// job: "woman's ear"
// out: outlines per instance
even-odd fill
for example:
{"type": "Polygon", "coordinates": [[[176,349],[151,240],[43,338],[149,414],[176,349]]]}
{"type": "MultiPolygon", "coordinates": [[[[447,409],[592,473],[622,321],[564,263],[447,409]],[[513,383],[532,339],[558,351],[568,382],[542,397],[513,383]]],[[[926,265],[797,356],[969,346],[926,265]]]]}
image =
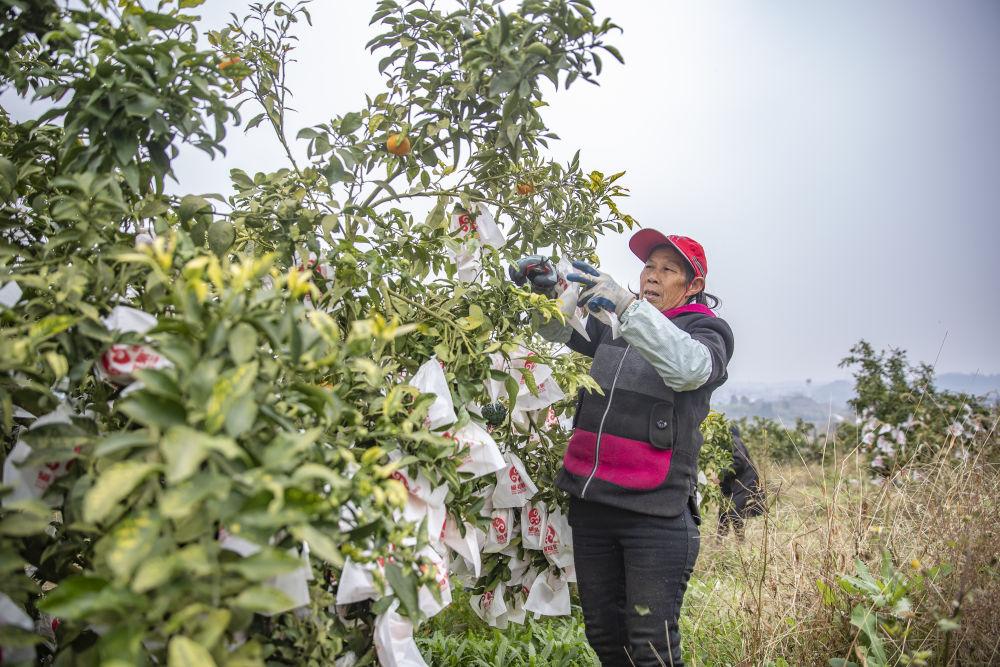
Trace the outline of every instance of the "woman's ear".
{"type": "Polygon", "coordinates": [[[705,290],[705,278],[698,276],[691,281],[685,293],[685,298],[691,297],[705,290]]]}

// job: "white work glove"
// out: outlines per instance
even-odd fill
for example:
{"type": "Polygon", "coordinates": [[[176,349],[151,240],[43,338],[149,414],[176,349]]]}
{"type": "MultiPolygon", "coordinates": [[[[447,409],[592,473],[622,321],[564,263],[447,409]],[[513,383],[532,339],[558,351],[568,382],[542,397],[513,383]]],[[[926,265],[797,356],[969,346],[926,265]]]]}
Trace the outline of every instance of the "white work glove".
{"type": "Polygon", "coordinates": [[[586,307],[591,313],[598,313],[602,310],[621,315],[627,307],[635,301],[635,296],[616,282],[609,274],[600,271],[586,262],[575,260],[572,265],[587,275],[575,273],[566,276],[567,280],[582,284],[584,288],[578,301],[579,307],[586,307]]]}

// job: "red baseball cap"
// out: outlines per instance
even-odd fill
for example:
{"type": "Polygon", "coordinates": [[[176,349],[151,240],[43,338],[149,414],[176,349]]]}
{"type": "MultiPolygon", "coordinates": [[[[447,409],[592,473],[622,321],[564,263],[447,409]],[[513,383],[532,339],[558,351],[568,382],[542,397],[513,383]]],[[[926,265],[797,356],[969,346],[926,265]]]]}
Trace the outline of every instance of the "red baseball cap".
{"type": "Polygon", "coordinates": [[[633,253],[643,262],[647,261],[654,248],[663,245],[671,246],[679,252],[687,261],[694,271],[695,275],[706,279],[707,271],[707,261],[704,249],[700,243],[686,236],[674,235],[666,235],[654,229],[646,228],[638,231],[630,238],[629,246],[633,253]]]}

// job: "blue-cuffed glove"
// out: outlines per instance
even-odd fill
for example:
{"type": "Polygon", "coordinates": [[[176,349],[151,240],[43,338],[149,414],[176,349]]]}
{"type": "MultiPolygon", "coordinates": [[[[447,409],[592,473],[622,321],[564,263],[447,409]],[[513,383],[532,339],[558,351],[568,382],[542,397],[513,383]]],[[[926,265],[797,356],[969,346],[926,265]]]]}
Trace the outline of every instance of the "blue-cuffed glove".
{"type": "Polygon", "coordinates": [[[556,292],[555,288],[559,280],[559,275],[555,265],[550,259],[540,255],[529,255],[518,260],[516,264],[508,267],[509,276],[518,286],[523,287],[526,283],[530,283],[532,291],[554,297],[556,292]]]}
{"type": "Polygon", "coordinates": [[[586,307],[592,312],[597,312],[603,309],[621,315],[624,311],[635,299],[633,294],[621,286],[608,274],[600,271],[586,262],[575,260],[571,264],[584,274],[573,273],[566,276],[567,280],[579,283],[584,286],[578,301],[579,306],[586,307]]]}

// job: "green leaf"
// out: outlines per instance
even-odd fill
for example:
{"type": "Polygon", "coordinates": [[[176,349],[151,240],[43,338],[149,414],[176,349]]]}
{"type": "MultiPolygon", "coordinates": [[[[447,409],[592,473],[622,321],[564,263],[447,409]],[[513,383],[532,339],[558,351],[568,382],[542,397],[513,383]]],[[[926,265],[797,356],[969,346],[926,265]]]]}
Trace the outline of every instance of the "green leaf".
{"type": "Polygon", "coordinates": [[[228,251],[235,241],[235,226],[227,220],[215,220],[208,229],[207,238],[209,247],[216,255],[221,257],[228,251]]]}
{"type": "Polygon", "coordinates": [[[137,593],[142,594],[159,587],[166,583],[173,574],[176,568],[176,558],[174,554],[153,557],[146,560],[139,565],[131,585],[132,590],[137,593]]]}
{"type": "Polygon", "coordinates": [[[186,412],[183,406],[178,402],[153,395],[145,391],[140,391],[130,395],[116,404],[116,408],[133,420],[145,425],[166,428],[186,422],[186,412]]]}
{"type": "Polygon", "coordinates": [[[223,637],[232,617],[232,613],[227,609],[214,609],[205,614],[200,620],[198,632],[195,638],[201,645],[211,648],[223,637]]]}
{"type": "Polygon", "coordinates": [[[333,540],[325,534],[308,524],[305,524],[291,528],[292,535],[298,539],[308,543],[311,553],[330,564],[339,568],[344,566],[344,559],[337,546],[333,540]]]}
{"type": "Polygon", "coordinates": [[[228,339],[228,344],[230,355],[235,363],[241,364],[246,362],[253,358],[257,351],[257,333],[253,326],[245,322],[240,322],[230,331],[228,339]]]}
{"type": "Polygon", "coordinates": [[[161,498],[159,507],[162,514],[168,518],[178,520],[184,519],[197,509],[200,503],[205,499],[213,495],[217,498],[224,499],[228,496],[232,483],[228,477],[216,473],[204,472],[168,489],[161,498]]]}
{"type": "Polygon", "coordinates": [[[124,461],[112,465],[103,472],[92,487],[87,491],[84,497],[83,516],[85,522],[92,523],[100,522],[150,474],[159,468],[158,464],[130,461],[124,461]]]}
{"type": "Polygon", "coordinates": [[[865,642],[874,655],[879,660],[879,664],[885,664],[887,660],[885,651],[877,630],[878,622],[878,617],[874,610],[863,605],[858,605],[853,608],[850,623],[859,629],[867,641],[865,642]]]}
{"type": "Polygon", "coordinates": [[[257,585],[242,591],[232,602],[232,606],[257,613],[274,614],[289,610],[294,607],[294,603],[280,590],[271,586],[257,585]]]}
{"type": "Polygon", "coordinates": [[[142,659],[143,651],[142,642],[144,635],[142,628],[133,624],[119,624],[102,636],[98,642],[97,649],[100,656],[100,667],[133,667],[146,663],[142,659]]]}
{"type": "Polygon", "coordinates": [[[177,215],[180,222],[185,223],[191,220],[198,213],[205,210],[210,211],[212,210],[211,204],[204,198],[196,195],[187,195],[182,198],[177,210],[177,215]]]}
{"type": "Polygon", "coordinates": [[[147,512],[127,518],[116,526],[113,532],[100,541],[100,548],[111,570],[119,582],[127,582],[137,567],[151,555],[156,545],[156,540],[159,535],[161,523],[160,518],[147,512]]]}
{"type": "Polygon", "coordinates": [[[146,392],[176,401],[181,401],[181,391],[171,374],[163,370],[157,369],[140,369],[133,372],[134,376],[143,383],[143,388],[146,392]]]}
{"type": "Polygon", "coordinates": [[[251,429],[255,423],[258,412],[258,406],[253,394],[247,393],[237,399],[226,413],[224,427],[227,434],[232,438],[236,438],[242,435],[251,429]]]}
{"type": "Polygon", "coordinates": [[[0,155],[0,180],[1,178],[0,185],[4,185],[10,192],[16,187],[18,179],[17,176],[17,169],[11,161],[0,155]]]}
{"type": "Polygon", "coordinates": [[[356,112],[351,112],[344,115],[341,121],[339,129],[342,135],[347,135],[351,134],[361,127],[362,123],[361,113],[356,112]]]}
{"type": "Polygon", "coordinates": [[[10,513],[0,521],[0,535],[16,537],[25,537],[43,533],[51,521],[48,516],[40,516],[35,514],[22,512],[15,513],[10,513]]]}
{"type": "Polygon", "coordinates": [[[168,648],[168,667],[216,667],[217,664],[205,647],[184,636],[175,636],[170,641],[168,648]]]}
{"type": "Polygon", "coordinates": [[[392,587],[394,593],[401,603],[409,618],[417,618],[420,613],[418,605],[418,592],[417,579],[412,574],[406,575],[399,566],[393,563],[388,563],[385,569],[386,580],[392,587]]]}
{"type": "Polygon", "coordinates": [[[64,580],[53,590],[48,593],[37,605],[40,610],[57,617],[73,620],[89,620],[94,613],[110,610],[120,611],[125,605],[136,603],[135,597],[130,593],[113,589],[105,579],[85,576],[71,576],[64,580]]]}
{"type": "Polygon", "coordinates": [[[96,446],[94,452],[95,458],[101,458],[106,457],[121,451],[125,451],[140,446],[145,447],[154,444],[151,434],[145,430],[139,430],[115,433],[106,437],[96,446]]]}
{"type": "Polygon", "coordinates": [[[161,440],[160,447],[166,463],[166,476],[169,483],[181,482],[195,473],[211,452],[215,451],[230,459],[240,456],[242,452],[238,446],[232,439],[222,436],[213,436],[186,426],[177,426],[169,428],[161,440]]]}
{"type": "Polygon", "coordinates": [[[283,574],[287,574],[299,569],[303,566],[303,561],[281,550],[268,547],[265,547],[259,552],[231,563],[226,564],[225,569],[237,573],[245,579],[258,582],[283,574]]]}
{"type": "Polygon", "coordinates": [[[48,338],[63,332],[75,324],[78,318],[68,315],[49,315],[38,321],[31,324],[28,332],[28,336],[37,342],[48,338]]]}
{"type": "Polygon", "coordinates": [[[330,183],[345,182],[351,180],[353,174],[345,168],[339,158],[335,155],[331,154],[327,165],[323,172],[324,175],[330,183]]]}
{"type": "Polygon", "coordinates": [[[250,391],[257,376],[258,365],[256,361],[241,365],[223,374],[213,385],[212,392],[206,407],[206,422],[207,430],[211,433],[217,432],[224,424],[227,412],[238,399],[250,391]]]}

